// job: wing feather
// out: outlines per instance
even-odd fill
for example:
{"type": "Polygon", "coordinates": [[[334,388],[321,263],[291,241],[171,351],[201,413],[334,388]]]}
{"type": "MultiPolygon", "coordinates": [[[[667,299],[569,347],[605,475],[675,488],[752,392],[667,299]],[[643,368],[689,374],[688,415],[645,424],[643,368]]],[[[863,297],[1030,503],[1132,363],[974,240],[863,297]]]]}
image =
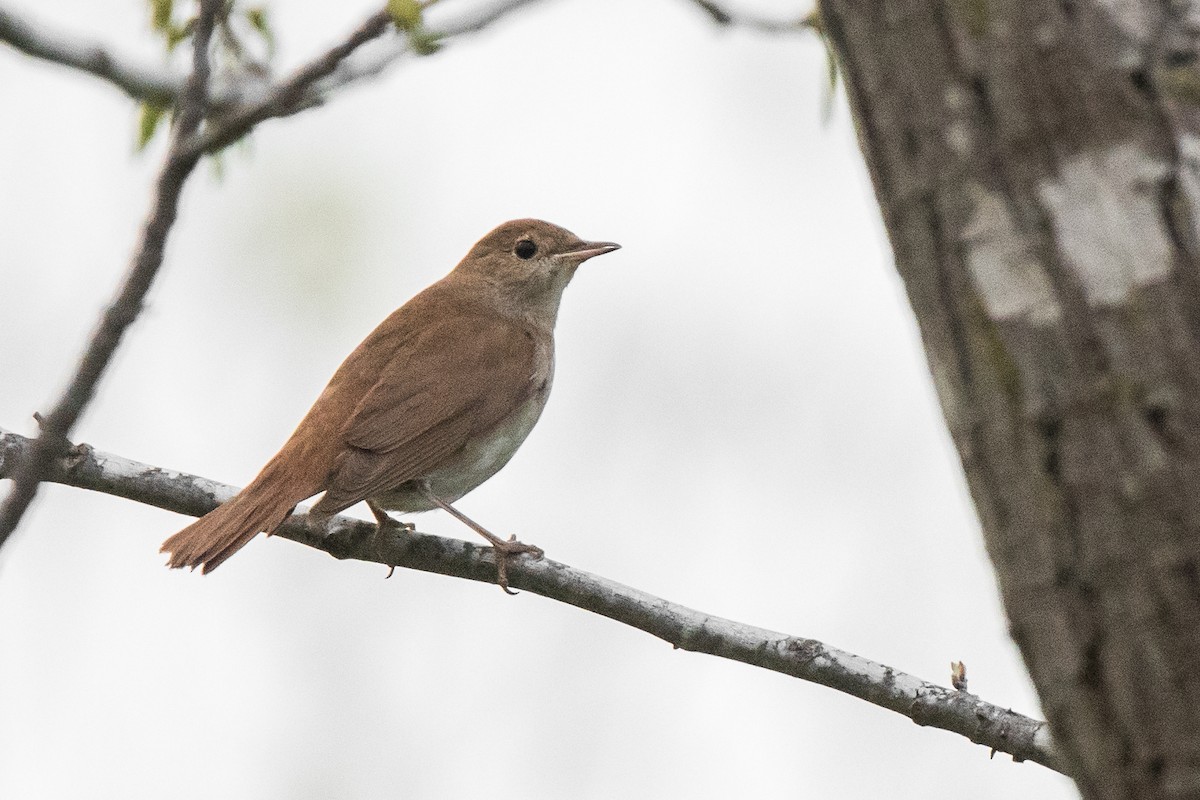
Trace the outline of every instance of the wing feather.
{"type": "Polygon", "coordinates": [[[489,432],[519,409],[537,390],[537,350],[534,334],[518,322],[501,318],[458,316],[426,327],[417,337],[406,342],[382,371],[341,432],[346,449],[330,477],[329,486],[318,507],[332,513],[431,472],[454,457],[474,435],[489,432]]]}

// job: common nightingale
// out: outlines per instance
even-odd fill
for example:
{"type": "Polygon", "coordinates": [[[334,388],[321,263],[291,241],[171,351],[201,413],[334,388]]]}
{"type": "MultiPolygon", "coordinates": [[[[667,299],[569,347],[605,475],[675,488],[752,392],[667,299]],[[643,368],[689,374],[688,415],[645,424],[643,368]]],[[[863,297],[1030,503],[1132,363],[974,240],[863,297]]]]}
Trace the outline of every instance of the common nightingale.
{"type": "Polygon", "coordinates": [[[260,532],[274,533],[299,502],[323,492],[311,513],[319,521],[365,499],[380,527],[398,524],[386,514],[444,509],[487,539],[496,552],[499,585],[507,592],[507,557],[524,552],[540,557],[540,548],[493,535],[451,505],[493,475],[507,463],[538,420],[550,392],[554,368],[554,328],[563,292],[581,262],[620,248],[616,243],[584,241],[567,230],[539,219],[522,219],[504,223],[479,240],[452,271],[391,314],[347,357],[284,446],[236,496],[166,540],[160,551],[170,553],[168,566],[215,569],[260,532]]]}

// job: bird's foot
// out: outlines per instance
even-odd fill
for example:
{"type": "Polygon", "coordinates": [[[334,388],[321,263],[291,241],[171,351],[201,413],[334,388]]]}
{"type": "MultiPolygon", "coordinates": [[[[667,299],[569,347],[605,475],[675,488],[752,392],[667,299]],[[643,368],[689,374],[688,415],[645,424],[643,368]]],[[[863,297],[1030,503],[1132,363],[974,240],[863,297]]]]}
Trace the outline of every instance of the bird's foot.
{"type": "Polygon", "coordinates": [[[515,595],[508,587],[507,569],[509,557],[524,554],[531,554],[536,561],[544,557],[544,552],[541,548],[520,542],[512,535],[506,541],[495,535],[437,496],[431,489],[427,480],[415,481],[416,488],[434,505],[444,510],[469,527],[487,540],[494,550],[497,564],[498,584],[506,594],[515,595]]]}
{"type": "MultiPolygon", "coordinates": [[[[375,538],[378,544],[379,538],[384,529],[391,528],[399,529],[402,535],[415,533],[416,529],[415,523],[403,522],[390,518],[385,521],[377,523],[375,538]]],[[[385,579],[391,578],[395,571],[397,565],[388,563],[389,569],[385,579]]]]}
{"type": "Polygon", "coordinates": [[[398,527],[406,531],[411,532],[415,531],[417,527],[412,523],[399,521],[389,515],[386,510],[373,501],[368,500],[366,504],[375,518],[379,531],[386,527],[398,527]]]}
{"type": "MultiPolygon", "coordinates": [[[[393,518],[383,509],[372,501],[368,501],[368,506],[376,520],[375,540],[377,553],[379,550],[380,537],[384,530],[390,528],[398,528],[402,534],[410,534],[416,532],[416,527],[414,523],[400,521],[393,518]]],[[[385,579],[392,577],[397,565],[388,563],[389,571],[385,579]]]]}
{"type": "Polygon", "coordinates": [[[504,592],[510,595],[518,594],[509,588],[507,571],[509,557],[528,553],[535,560],[541,560],[544,556],[544,551],[539,547],[518,541],[512,535],[507,541],[493,535],[488,538],[495,553],[497,565],[498,578],[497,583],[504,592]]]}
{"type": "Polygon", "coordinates": [[[401,521],[389,518],[384,521],[377,523],[377,530],[381,530],[385,528],[397,528],[406,533],[412,533],[416,532],[416,527],[414,523],[401,521]]]}

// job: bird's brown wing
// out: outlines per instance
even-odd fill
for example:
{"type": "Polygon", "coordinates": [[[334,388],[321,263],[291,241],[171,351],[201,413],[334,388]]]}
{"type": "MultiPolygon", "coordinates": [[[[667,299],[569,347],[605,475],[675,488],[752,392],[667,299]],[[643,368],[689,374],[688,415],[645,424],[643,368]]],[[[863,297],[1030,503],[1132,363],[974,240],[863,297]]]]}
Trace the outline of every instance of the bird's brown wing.
{"type": "Polygon", "coordinates": [[[508,417],[536,392],[537,353],[534,335],[517,322],[497,318],[456,316],[455,320],[430,324],[416,337],[404,343],[364,397],[343,430],[345,450],[331,474],[328,489],[316,508],[330,514],[428,473],[453,456],[473,434],[488,431],[508,417]]]}

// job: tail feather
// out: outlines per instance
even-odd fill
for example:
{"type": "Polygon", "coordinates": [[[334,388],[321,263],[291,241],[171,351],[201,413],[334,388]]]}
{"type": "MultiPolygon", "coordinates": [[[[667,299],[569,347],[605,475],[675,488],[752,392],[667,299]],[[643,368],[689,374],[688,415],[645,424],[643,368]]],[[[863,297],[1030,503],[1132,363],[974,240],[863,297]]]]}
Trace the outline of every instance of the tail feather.
{"type": "Polygon", "coordinates": [[[170,568],[201,567],[203,573],[210,572],[234,554],[261,532],[271,533],[284,521],[298,502],[315,493],[316,489],[297,496],[297,491],[289,491],[276,480],[271,480],[269,469],[264,469],[264,473],[232,499],[202,517],[169,538],[162,545],[159,551],[171,554],[167,564],[170,568]]]}

